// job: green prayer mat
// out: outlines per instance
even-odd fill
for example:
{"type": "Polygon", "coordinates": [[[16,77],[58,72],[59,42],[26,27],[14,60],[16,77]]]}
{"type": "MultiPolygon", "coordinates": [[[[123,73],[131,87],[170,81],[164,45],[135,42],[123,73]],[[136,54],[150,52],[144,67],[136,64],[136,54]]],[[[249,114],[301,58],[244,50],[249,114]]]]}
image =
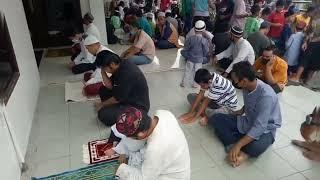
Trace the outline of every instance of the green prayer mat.
{"type": "Polygon", "coordinates": [[[79,170],[70,171],[55,175],[47,176],[49,177],[36,178],[32,178],[32,180],[114,180],[115,178],[115,174],[116,170],[119,165],[118,160],[114,160],[116,161],[111,161],[97,164],[78,169],[79,170]]]}

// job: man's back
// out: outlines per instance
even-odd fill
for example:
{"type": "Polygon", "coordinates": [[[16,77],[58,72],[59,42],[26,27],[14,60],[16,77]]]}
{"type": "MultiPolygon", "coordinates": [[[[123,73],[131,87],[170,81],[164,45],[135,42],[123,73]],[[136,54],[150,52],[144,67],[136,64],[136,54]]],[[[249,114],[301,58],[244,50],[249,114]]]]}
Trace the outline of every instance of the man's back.
{"type": "Polygon", "coordinates": [[[201,63],[208,57],[209,49],[209,44],[207,39],[205,38],[200,34],[197,34],[187,38],[183,51],[182,49],[181,53],[188,61],[190,61],[196,63],[201,63]]]}
{"type": "Polygon", "coordinates": [[[265,48],[271,45],[272,41],[265,35],[262,33],[258,31],[250,35],[247,39],[253,48],[255,53],[255,57],[257,58],[261,56],[264,48],[265,48]]]}
{"type": "MultiPolygon", "coordinates": [[[[145,157],[145,161],[152,159],[152,161],[161,161],[161,167],[149,167],[152,168],[157,168],[162,169],[158,176],[157,180],[172,180],[177,179],[190,180],[190,158],[188,144],[183,132],[180,127],[175,117],[171,112],[164,110],[159,110],[154,114],[159,119],[158,123],[153,132],[147,141],[147,145],[145,157]]],[[[148,167],[143,167],[149,164],[143,163],[142,168],[143,170],[144,168],[148,169],[148,167]]],[[[145,163],[149,163],[148,161],[145,163]]]]}
{"type": "Polygon", "coordinates": [[[148,86],[145,77],[139,68],[134,64],[129,61],[123,60],[125,61],[121,62],[118,71],[111,76],[113,83],[113,93],[115,98],[122,104],[128,104],[140,109],[148,111],[150,107],[149,92],[148,86]]]}

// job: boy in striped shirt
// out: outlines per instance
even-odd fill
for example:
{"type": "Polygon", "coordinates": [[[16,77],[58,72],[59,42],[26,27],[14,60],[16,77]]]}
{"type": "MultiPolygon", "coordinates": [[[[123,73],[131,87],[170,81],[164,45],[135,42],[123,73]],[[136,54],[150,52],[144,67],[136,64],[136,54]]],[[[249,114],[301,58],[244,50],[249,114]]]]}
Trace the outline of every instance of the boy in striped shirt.
{"type": "Polygon", "coordinates": [[[206,125],[208,121],[208,118],[205,113],[207,107],[215,110],[211,115],[214,113],[224,113],[226,114],[231,113],[236,110],[238,101],[237,98],[236,91],[234,87],[230,81],[222,76],[216,73],[210,74],[209,70],[203,69],[199,69],[195,75],[195,82],[201,86],[200,92],[197,94],[188,94],[188,101],[192,105],[188,113],[185,114],[180,117],[181,122],[185,124],[195,122],[200,117],[200,125],[206,125]]]}

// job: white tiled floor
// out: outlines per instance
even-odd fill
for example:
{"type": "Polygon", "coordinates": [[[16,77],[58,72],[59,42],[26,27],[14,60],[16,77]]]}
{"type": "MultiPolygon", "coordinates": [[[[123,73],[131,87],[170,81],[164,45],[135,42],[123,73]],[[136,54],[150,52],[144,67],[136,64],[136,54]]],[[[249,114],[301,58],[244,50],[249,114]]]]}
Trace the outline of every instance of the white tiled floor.
{"type": "MultiPolygon", "coordinates": [[[[283,127],[279,129],[275,144],[257,159],[251,159],[239,168],[232,168],[224,162],[225,155],[224,148],[215,136],[213,130],[208,127],[202,127],[197,123],[189,125],[181,125],[189,144],[191,156],[192,179],[197,180],[270,180],[276,179],[287,180],[320,180],[320,165],[305,159],[299,149],[290,144],[291,139],[302,139],[299,130],[300,125],[304,118],[320,100],[320,95],[302,87],[286,87],[285,92],[279,95],[283,117],[283,127]]],[[[66,67],[67,58],[43,59],[40,69],[41,79],[41,88],[38,106],[33,124],[32,132],[26,158],[29,169],[22,177],[29,180],[31,176],[45,176],[86,166],[82,161],[82,145],[91,140],[106,138],[111,131],[97,120],[95,111],[92,102],[66,104],[64,100],[64,87],[63,82],[80,78],[73,77],[66,67]]],[[[167,63],[166,59],[176,58],[176,50],[166,50],[157,52],[162,70],[169,70],[165,72],[147,72],[146,76],[150,91],[151,108],[150,114],[158,109],[168,109],[178,116],[187,111],[189,107],[186,100],[186,95],[195,90],[179,88],[182,75],[182,71],[178,69],[172,69],[170,63],[175,64],[175,59],[167,63]]],[[[115,50],[124,49],[123,47],[111,46],[115,50]]],[[[242,97],[240,90],[238,97],[242,97]]]]}

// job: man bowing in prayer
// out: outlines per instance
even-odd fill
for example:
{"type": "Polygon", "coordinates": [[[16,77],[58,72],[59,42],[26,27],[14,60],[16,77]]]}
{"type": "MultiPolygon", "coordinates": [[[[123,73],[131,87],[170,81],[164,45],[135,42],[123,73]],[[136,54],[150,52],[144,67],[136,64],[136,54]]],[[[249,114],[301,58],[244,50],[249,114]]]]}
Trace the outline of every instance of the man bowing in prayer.
{"type": "Polygon", "coordinates": [[[149,117],[145,111],[141,111],[130,107],[131,111],[124,111],[125,113],[121,114],[116,123],[116,128],[118,132],[129,138],[143,140],[143,139],[147,141],[142,163],[141,168],[138,168],[122,163],[115,174],[122,180],[190,180],[190,158],[188,146],[186,139],[175,117],[171,112],[164,110],[158,110],[153,118],[149,117]]]}

